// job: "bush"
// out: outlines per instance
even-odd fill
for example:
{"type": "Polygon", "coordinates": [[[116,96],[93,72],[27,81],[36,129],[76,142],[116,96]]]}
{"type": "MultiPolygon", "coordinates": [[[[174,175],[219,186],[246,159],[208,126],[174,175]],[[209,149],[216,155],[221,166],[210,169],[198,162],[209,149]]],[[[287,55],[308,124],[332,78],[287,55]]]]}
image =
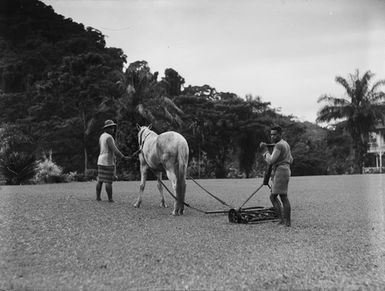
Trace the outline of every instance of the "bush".
{"type": "Polygon", "coordinates": [[[77,173],[74,178],[76,179],[74,180],[78,182],[82,182],[86,181],[85,177],[83,173],[77,173]]]}
{"type": "Polygon", "coordinates": [[[36,160],[33,155],[21,152],[22,153],[16,152],[12,152],[7,154],[3,154],[0,160],[0,169],[1,173],[4,178],[7,185],[18,185],[28,183],[30,183],[32,178],[35,176],[36,172],[35,164],[36,160]]]}
{"type": "Polygon", "coordinates": [[[85,172],[84,179],[87,181],[96,180],[98,174],[98,170],[96,169],[87,169],[85,172]]]}
{"type": "Polygon", "coordinates": [[[66,182],[71,182],[76,181],[76,176],[79,174],[75,171],[73,172],[71,172],[63,175],[63,181],[66,182]]]}
{"type": "Polygon", "coordinates": [[[214,162],[213,161],[208,159],[206,153],[202,153],[200,163],[194,156],[189,163],[188,168],[188,174],[192,176],[194,178],[214,178],[215,176],[215,171],[216,167],[214,162]]]}
{"type": "Polygon", "coordinates": [[[119,174],[118,175],[118,180],[121,181],[135,181],[140,180],[140,175],[139,171],[133,172],[129,172],[123,171],[123,173],[119,174]]]}
{"type": "Polygon", "coordinates": [[[38,162],[36,169],[36,174],[35,179],[37,182],[52,183],[56,183],[61,182],[63,181],[62,174],[62,168],[55,164],[50,158],[47,158],[42,161],[38,162]]]}

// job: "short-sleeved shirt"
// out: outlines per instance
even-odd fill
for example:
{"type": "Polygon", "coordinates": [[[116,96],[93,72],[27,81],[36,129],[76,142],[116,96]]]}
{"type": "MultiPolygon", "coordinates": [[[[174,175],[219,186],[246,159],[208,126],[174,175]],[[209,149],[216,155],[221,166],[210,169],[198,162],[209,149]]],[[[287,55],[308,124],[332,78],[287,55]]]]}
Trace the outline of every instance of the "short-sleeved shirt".
{"type": "Polygon", "coordinates": [[[276,168],[281,165],[289,165],[293,162],[293,158],[291,154],[290,146],[289,145],[285,140],[281,139],[280,141],[275,144],[272,154],[268,153],[268,152],[263,155],[265,159],[268,164],[273,165],[273,168],[276,168]]]}
{"type": "Polygon", "coordinates": [[[100,149],[100,153],[98,159],[98,165],[107,166],[114,166],[115,164],[115,154],[120,155],[118,156],[123,157],[123,155],[118,149],[115,144],[113,137],[109,134],[105,132],[100,137],[99,141],[100,149]]]}
{"type": "Polygon", "coordinates": [[[289,180],[291,175],[290,166],[293,160],[291,153],[289,144],[285,141],[281,139],[280,141],[276,143],[272,153],[267,152],[263,155],[265,159],[268,164],[273,165],[272,182],[271,194],[279,194],[286,194],[287,196],[288,190],[288,186],[289,180]]]}

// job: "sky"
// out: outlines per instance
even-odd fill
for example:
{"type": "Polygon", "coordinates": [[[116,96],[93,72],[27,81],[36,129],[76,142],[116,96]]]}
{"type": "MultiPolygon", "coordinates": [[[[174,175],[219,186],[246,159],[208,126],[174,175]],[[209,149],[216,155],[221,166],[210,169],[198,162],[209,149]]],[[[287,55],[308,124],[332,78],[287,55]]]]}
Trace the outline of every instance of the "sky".
{"type": "Polygon", "coordinates": [[[219,92],[232,92],[243,98],[247,94],[261,97],[263,102],[271,102],[271,106],[280,110],[284,115],[293,115],[303,121],[315,122],[318,110],[322,107],[323,103],[317,103],[318,98],[325,93],[339,98],[344,96],[343,87],[335,82],[336,75],[347,78],[358,69],[361,74],[369,70],[375,74],[374,80],[385,79],[385,0],[197,0],[41,0],[46,4],[52,6],[55,12],[75,21],[99,30],[106,36],[107,47],[120,47],[127,56],[127,64],[140,60],[146,60],[152,72],[158,71],[162,78],[165,69],[171,68],[177,71],[185,80],[185,85],[199,86],[208,84],[219,92]]]}

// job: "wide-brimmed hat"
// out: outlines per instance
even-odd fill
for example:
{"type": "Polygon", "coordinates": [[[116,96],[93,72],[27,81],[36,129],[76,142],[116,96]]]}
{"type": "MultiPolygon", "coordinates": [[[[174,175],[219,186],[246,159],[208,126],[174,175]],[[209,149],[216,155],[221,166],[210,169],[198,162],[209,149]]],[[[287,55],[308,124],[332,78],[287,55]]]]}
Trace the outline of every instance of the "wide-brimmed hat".
{"type": "Polygon", "coordinates": [[[104,127],[103,128],[103,129],[113,126],[117,126],[117,124],[116,124],[111,120],[106,120],[105,123],[104,127]]]}

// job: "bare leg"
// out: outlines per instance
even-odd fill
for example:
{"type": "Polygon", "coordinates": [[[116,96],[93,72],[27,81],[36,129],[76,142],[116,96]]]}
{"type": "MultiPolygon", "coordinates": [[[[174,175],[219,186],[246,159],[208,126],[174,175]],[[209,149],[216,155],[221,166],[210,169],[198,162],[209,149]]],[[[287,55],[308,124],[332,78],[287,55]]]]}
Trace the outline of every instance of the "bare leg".
{"type": "Polygon", "coordinates": [[[284,195],[280,195],[280,198],[282,202],[283,206],[283,216],[285,223],[286,226],[290,227],[291,225],[291,207],[290,203],[286,194],[284,195]]]}
{"type": "Polygon", "coordinates": [[[279,223],[282,224],[284,223],[282,216],[282,207],[280,202],[277,197],[279,195],[275,194],[271,194],[270,197],[270,199],[275,210],[279,218],[279,223]]]}
{"type": "Polygon", "coordinates": [[[108,197],[109,202],[114,202],[112,198],[112,183],[106,183],[106,190],[108,197]]]}
{"type": "Polygon", "coordinates": [[[99,181],[97,181],[96,188],[96,199],[97,201],[101,201],[101,193],[103,182],[99,181]]]}
{"type": "Polygon", "coordinates": [[[161,183],[162,177],[162,172],[158,172],[156,173],[157,179],[157,185],[159,192],[161,196],[161,205],[159,206],[163,207],[167,207],[167,205],[166,205],[163,193],[163,187],[161,183]]]}
{"type": "Polygon", "coordinates": [[[141,164],[140,168],[141,174],[141,178],[139,190],[139,194],[137,200],[134,204],[134,208],[135,207],[139,208],[141,204],[142,200],[142,196],[144,191],[147,177],[147,166],[142,164],[141,164]]]}

